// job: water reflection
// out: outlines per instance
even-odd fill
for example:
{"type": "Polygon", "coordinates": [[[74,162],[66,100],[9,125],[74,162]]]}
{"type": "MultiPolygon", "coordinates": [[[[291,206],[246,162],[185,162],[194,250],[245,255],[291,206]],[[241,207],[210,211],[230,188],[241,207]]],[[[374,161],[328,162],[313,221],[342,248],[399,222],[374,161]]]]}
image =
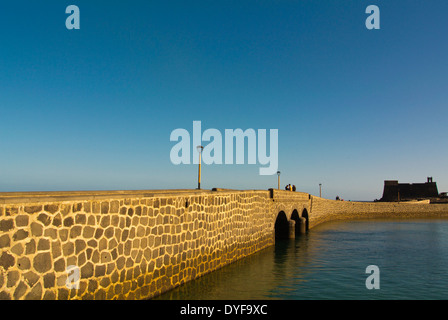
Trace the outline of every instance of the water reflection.
{"type": "Polygon", "coordinates": [[[276,245],[263,250],[244,259],[237,261],[232,264],[198,279],[190,282],[163,295],[154,299],[183,299],[200,300],[241,299],[245,300],[252,299],[280,299],[279,292],[283,294],[294,290],[297,283],[303,281],[302,274],[306,274],[307,270],[305,266],[309,260],[307,235],[302,235],[297,239],[280,239],[276,241],[276,245]],[[294,273],[294,277],[290,276],[294,273]]]}

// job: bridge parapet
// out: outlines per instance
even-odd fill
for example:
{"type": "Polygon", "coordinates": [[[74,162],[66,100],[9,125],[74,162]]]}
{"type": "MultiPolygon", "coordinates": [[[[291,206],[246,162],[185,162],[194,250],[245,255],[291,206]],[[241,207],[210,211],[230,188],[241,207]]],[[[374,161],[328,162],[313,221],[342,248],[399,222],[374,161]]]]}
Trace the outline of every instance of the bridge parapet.
{"type": "Polygon", "coordinates": [[[292,191],[273,189],[269,189],[270,194],[270,198],[271,198],[275,201],[306,201],[310,200],[310,196],[308,193],[292,191]]]}

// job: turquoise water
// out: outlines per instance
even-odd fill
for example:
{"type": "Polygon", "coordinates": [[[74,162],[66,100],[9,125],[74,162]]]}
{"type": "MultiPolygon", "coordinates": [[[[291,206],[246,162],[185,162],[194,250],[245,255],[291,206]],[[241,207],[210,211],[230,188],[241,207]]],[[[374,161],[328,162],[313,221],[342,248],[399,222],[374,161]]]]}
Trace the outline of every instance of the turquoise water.
{"type": "Polygon", "coordinates": [[[184,285],[161,296],[156,299],[220,300],[279,299],[379,299],[395,300],[416,299],[448,299],[448,220],[430,220],[364,220],[349,222],[333,222],[320,225],[312,229],[309,233],[294,240],[277,241],[276,245],[184,285]],[[365,273],[368,265],[376,265],[379,269],[379,289],[367,290],[366,281],[370,274],[365,273]]]}

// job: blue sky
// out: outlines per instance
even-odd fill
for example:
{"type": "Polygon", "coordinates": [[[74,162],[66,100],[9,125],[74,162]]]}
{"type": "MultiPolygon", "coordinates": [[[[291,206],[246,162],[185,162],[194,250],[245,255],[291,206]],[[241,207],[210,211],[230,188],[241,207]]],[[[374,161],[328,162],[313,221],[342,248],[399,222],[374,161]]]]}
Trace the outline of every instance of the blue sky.
{"type": "MultiPolygon", "coordinates": [[[[381,0],[309,1],[276,0],[248,1],[43,1],[4,1],[0,7],[0,149],[0,191],[101,190],[129,189],[196,188],[197,165],[172,165],[169,152],[176,142],[170,142],[170,133],[178,127],[192,131],[193,120],[201,120],[203,129],[275,129],[279,130],[279,167],[282,185],[294,183],[299,191],[318,194],[318,184],[323,183],[323,197],[357,200],[371,200],[381,197],[384,180],[391,179],[407,182],[423,182],[432,175],[441,192],[448,191],[447,149],[448,45],[446,40],[448,3],[440,0],[424,1],[381,0]],[[372,3],[381,9],[381,30],[367,30],[365,9],[372,3]],[[81,30],[67,30],[65,8],[72,4],[80,8],[81,30]]],[[[266,189],[277,185],[277,176],[259,176],[258,165],[218,165],[202,166],[202,188],[266,189]]]]}

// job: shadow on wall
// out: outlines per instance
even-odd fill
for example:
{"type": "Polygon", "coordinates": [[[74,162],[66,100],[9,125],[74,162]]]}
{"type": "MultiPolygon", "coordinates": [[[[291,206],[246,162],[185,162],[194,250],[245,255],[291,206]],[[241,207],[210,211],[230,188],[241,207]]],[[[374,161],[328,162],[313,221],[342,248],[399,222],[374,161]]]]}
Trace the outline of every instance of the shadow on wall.
{"type": "Polygon", "coordinates": [[[287,217],[284,211],[281,211],[277,216],[275,223],[275,238],[278,239],[288,239],[289,237],[289,225],[287,217]]]}

